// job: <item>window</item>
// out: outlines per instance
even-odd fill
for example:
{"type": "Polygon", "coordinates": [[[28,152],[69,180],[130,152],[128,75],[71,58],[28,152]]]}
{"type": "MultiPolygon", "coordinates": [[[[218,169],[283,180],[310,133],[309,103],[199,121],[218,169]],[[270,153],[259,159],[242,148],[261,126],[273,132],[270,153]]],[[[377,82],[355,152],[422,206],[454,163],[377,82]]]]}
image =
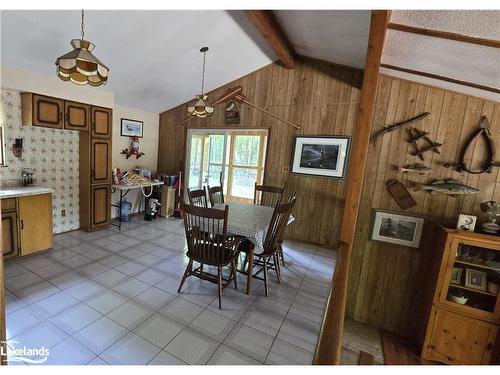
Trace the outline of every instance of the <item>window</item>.
{"type": "Polygon", "coordinates": [[[255,182],[262,183],[264,169],[266,142],[267,144],[267,130],[190,130],[188,154],[189,158],[188,185],[191,189],[198,189],[205,185],[218,186],[222,177],[226,200],[235,200],[249,202],[253,201],[254,188],[255,182]]]}

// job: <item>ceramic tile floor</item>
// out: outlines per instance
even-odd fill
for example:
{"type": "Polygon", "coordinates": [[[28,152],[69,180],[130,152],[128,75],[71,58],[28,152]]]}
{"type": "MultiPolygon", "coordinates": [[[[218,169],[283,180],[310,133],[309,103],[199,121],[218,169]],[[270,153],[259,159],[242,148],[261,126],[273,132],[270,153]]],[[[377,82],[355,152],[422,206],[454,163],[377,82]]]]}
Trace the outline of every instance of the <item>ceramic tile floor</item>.
{"type": "MultiPolygon", "coordinates": [[[[184,233],[177,219],[163,219],[153,222],[145,222],[136,217],[119,231],[115,227],[92,233],[75,231],[55,236],[53,250],[44,253],[5,264],[6,286],[7,338],[27,346],[45,346],[51,350],[47,364],[97,365],[102,364],[170,365],[189,364],[311,364],[335,259],[334,251],[288,241],[285,245],[285,263],[282,284],[272,275],[269,296],[265,298],[262,283],[254,279],[252,295],[245,295],[246,279],[239,274],[237,291],[232,284],[224,290],[222,311],[217,308],[216,285],[192,277],[188,278],[181,294],[176,292],[186,264],[184,233]]],[[[357,345],[350,345],[346,362],[355,361],[357,345]]],[[[358,327],[354,336],[364,334],[358,327]]]]}

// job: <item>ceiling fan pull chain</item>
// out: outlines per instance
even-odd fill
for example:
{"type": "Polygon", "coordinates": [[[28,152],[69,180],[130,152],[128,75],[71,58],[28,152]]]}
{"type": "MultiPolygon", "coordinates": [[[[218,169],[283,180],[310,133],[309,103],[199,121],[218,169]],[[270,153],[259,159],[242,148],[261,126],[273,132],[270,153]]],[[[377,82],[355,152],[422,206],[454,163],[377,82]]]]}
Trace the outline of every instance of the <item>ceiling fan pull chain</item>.
{"type": "Polygon", "coordinates": [[[84,38],[84,11],[82,8],[81,17],[81,31],[82,41],[84,38]]]}

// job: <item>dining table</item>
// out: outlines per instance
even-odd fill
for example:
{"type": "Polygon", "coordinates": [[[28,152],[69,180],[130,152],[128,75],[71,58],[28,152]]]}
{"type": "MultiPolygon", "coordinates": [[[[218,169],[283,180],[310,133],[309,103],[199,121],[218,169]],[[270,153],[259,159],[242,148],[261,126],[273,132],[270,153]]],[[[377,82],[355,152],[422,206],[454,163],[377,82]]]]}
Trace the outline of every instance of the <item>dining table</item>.
{"type": "MultiPolygon", "coordinates": [[[[224,209],[227,205],[229,208],[228,212],[227,231],[228,235],[238,236],[242,236],[249,240],[255,246],[250,246],[248,254],[249,263],[247,277],[247,288],[246,293],[249,294],[251,289],[253,262],[255,248],[259,249],[263,249],[264,243],[273,215],[274,207],[270,207],[256,204],[234,201],[230,201],[222,204],[215,205],[214,208],[219,209],[224,209]]],[[[291,224],[295,219],[291,214],[287,224],[291,224]]]]}

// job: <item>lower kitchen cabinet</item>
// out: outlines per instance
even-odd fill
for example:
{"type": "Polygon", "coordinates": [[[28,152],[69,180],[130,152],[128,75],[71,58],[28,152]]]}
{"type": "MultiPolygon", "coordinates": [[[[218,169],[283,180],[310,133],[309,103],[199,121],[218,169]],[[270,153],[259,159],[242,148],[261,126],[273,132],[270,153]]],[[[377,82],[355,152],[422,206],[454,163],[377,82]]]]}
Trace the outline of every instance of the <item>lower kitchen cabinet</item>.
{"type": "Polygon", "coordinates": [[[96,229],[100,227],[107,226],[110,224],[111,206],[111,189],[109,185],[105,184],[106,185],[91,185],[91,198],[92,202],[91,211],[91,229],[96,229]]]}
{"type": "Polygon", "coordinates": [[[53,245],[52,204],[52,193],[16,197],[14,198],[2,199],[2,250],[5,260],[14,258],[18,256],[30,255],[39,251],[50,249],[53,245]],[[4,205],[4,201],[9,204],[4,205]]]}
{"type": "Polygon", "coordinates": [[[3,259],[6,260],[13,258],[19,255],[18,227],[17,212],[13,211],[14,212],[2,212],[2,243],[3,259]]]}

